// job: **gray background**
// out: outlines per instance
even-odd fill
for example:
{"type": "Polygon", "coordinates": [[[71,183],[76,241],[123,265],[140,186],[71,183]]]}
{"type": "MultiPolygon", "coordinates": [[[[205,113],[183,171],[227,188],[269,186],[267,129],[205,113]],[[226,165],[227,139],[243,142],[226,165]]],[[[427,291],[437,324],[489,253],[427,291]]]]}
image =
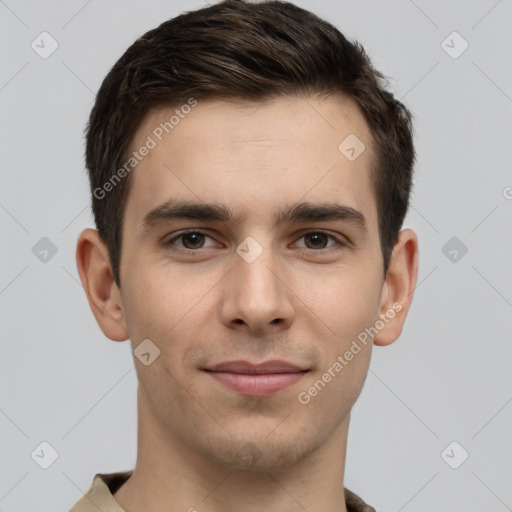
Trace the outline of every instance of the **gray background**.
{"type": "MultiPolygon", "coordinates": [[[[405,227],[414,228],[420,239],[419,284],[402,337],[392,346],[375,348],[366,385],[352,415],[345,483],[379,511],[512,511],[512,346],[509,326],[512,310],[512,136],[512,4],[511,0],[445,1],[398,0],[393,2],[365,1],[304,0],[295,2],[330,20],[346,35],[362,42],[377,68],[391,78],[392,89],[414,113],[418,156],[415,189],[405,227]],[[455,30],[470,44],[465,52],[453,59],[441,44],[455,30]],[[449,466],[459,464],[464,449],[470,457],[456,469],[449,466]],[[453,236],[455,246],[442,249],[453,236]],[[443,452],[453,440],[459,445],[443,452]],[[462,256],[462,243],[469,251],[462,256]]],[[[2,341],[0,404],[0,511],[68,510],[89,488],[95,473],[133,469],[136,455],[136,377],[129,342],[115,343],[104,337],[95,321],[78,278],[74,256],[77,234],[92,224],[87,178],[83,162],[83,130],[98,87],[109,69],[136,37],[182,11],[205,5],[204,1],[72,1],[0,0],[0,68],[1,150],[0,225],[1,229],[0,302],[2,341]],[[49,32],[60,46],[49,58],[43,59],[30,46],[43,30],[49,32]],[[58,459],[44,470],[30,456],[46,440],[58,453],[58,459]],[[38,241],[45,236],[58,248],[42,262],[38,241]]],[[[446,40],[452,54],[462,50],[463,40],[451,37],[446,40]]]]}

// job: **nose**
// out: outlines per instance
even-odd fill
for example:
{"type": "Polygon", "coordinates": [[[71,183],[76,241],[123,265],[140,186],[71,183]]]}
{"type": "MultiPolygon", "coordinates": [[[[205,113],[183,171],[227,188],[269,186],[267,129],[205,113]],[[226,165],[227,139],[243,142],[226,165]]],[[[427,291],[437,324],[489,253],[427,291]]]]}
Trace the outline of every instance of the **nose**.
{"type": "Polygon", "coordinates": [[[260,257],[250,263],[235,254],[232,268],[223,281],[221,308],[222,321],[226,326],[260,336],[268,335],[291,326],[295,314],[292,302],[293,293],[286,281],[286,276],[280,263],[272,257],[270,249],[265,249],[260,257]]]}

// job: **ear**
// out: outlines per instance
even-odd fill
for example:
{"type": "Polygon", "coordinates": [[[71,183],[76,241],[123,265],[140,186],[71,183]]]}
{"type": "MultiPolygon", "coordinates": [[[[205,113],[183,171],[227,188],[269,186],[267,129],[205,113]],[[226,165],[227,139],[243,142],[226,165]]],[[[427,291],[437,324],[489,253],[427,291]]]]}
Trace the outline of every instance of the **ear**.
{"type": "Polygon", "coordinates": [[[413,296],[417,280],[418,264],[418,243],[416,234],[410,229],[404,229],[399,234],[399,238],[393,249],[388,270],[381,295],[379,318],[385,325],[374,337],[374,345],[385,346],[391,344],[400,336],[413,296]]]}
{"type": "Polygon", "coordinates": [[[126,326],[124,311],[120,292],[114,281],[108,251],[97,230],[88,228],[81,232],[78,238],[76,252],[76,261],[79,275],[91,309],[100,328],[107,337],[114,341],[125,341],[129,336],[126,326]]]}

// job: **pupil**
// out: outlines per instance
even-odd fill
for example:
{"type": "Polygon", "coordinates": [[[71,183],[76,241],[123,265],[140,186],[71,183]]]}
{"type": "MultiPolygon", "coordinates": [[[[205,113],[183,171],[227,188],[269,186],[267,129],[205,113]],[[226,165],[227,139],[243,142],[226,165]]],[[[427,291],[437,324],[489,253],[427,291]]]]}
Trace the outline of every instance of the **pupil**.
{"type": "MultiPolygon", "coordinates": [[[[191,245],[197,245],[197,244],[201,245],[201,239],[202,235],[197,233],[190,233],[192,234],[187,234],[184,239],[188,242],[192,240],[191,244],[187,243],[185,244],[186,246],[191,245]]],[[[191,247],[194,248],[196,247],[191,247]]]]}
{"type": "Polygon", "coordinates": [[[310,240],[314,246],[322,245],[322,237],[325,235],[321,234],[317,233],[318,234],[314,234],[308,235],[308,236],[310,240]]]}

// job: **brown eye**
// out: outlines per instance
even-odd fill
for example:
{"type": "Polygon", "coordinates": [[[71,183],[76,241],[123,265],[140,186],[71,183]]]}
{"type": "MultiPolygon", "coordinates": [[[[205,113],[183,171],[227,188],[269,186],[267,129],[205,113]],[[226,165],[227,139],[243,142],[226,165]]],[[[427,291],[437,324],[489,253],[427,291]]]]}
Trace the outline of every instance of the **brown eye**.
{"type": "Polygon", "coordinates": [[[307,247],[313,249],[318,249],[325,248],[329,238],[326,234],[322,233],[309,233],[304,235],[304,239],[310,243],[306,242],[307,247]]]}
{"type": "Polygon", "coordinates": [[[320,231],[311,231],[306,233],[301,236],[301,240],[304,240],[304,245],[298,247],[302,248],[315,250],[328,249],[337,245],[341,247],[345,246],[342,240],[326,232],[320,231]],[[333,241],[329,245],[329,240],[333,241]]]}
{"type": "Polygon", "coordinates": [[[194,232],[195,233],[190,233],[182,235],[181,236],[182,241],[184,246],[189,249],[197,249],[201,247],[204,242],[204,235],[200,233],[194,232]]]}
{"type": "Polygon", "coordinates": [[[215,246],[215,242],[211,237],[200,231],[194,230],[187,231],[184,231],[170,239],[164,244],[167,246],[173,246],[179,250],[192,252],[198,250],[215,246]],[[206,245],[206,239],[211,239],[210,245],[206,245]]]}

